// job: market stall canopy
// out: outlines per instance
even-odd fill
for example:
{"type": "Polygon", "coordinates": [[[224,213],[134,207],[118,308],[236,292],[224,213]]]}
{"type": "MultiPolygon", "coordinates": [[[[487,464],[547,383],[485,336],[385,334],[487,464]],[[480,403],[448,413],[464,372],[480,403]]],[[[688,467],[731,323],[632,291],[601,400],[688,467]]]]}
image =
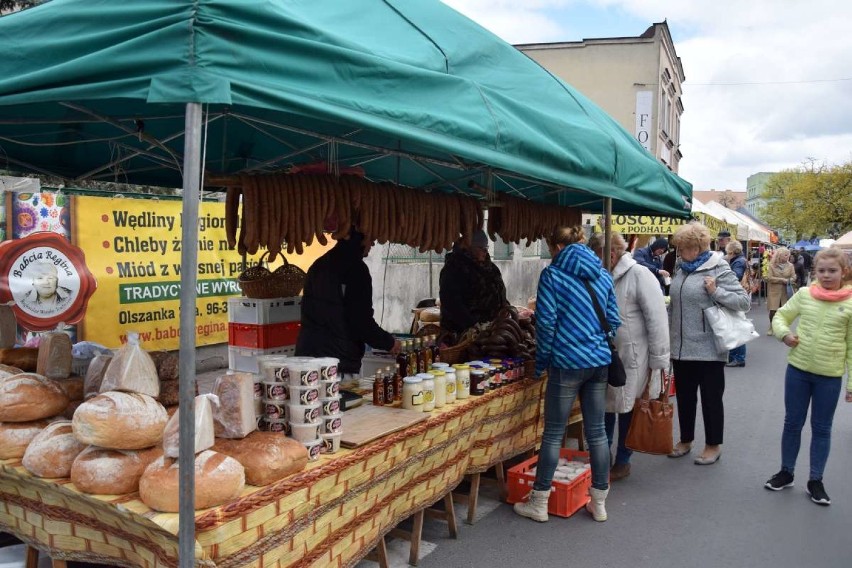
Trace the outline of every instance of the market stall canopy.
{"type": "Polygon", "coordinates": [[[714,215],[707,206],[697,198],[693,197],[692,206],[692,212],[693,216],[710,229],[715,235],[724,230],[731,232],[733,234],[737,232],[738,227],[736,223],[730,223],[721,215],[717,211],[714,215]]]}
{"type": "Polygon", "coordinates": [[[704,204],[708,211],[714,215],[722,218],[728,223],[736,228],[736,232],[732,235],[738,240],[745,241],[756,241],[766,243],[770,243],[770,235],[769,231],[761,227],[750,219],[741,214],[714,201],[704,204]]]}
{"type": "Polygon", "coordinates": [[[128,0],[55,0],[0,18],[5,55],[0,61],[0,165],[73,179],[96,179],[179,187],[183,155],[184,102],[205,104],[206,172],[222,174],[289,170],[292,166],[319,162],[336,168],[361,167],[370,179],[392,181],[414,188],[469,192],[468,181],[537,201],[600,210],[603,196],[613,198],[615,211],[656,212],[685,218],[690,212],[691,185],[657,162],[631,135],[588,99],[505,42],[437,0],[349,0],[341,2],[306,0],[128,0]]]}
{"type": "Polygon", "coordinates": [[[833,246],[837,246],[844,249],[852,249],[852,230],[838,238],[833,244],[833,246]]]}

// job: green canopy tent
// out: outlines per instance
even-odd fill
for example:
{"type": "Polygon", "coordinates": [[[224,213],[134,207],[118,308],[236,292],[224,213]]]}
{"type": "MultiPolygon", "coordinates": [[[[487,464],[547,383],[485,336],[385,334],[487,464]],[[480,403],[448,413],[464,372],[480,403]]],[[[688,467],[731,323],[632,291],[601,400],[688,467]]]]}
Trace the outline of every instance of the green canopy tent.
{"type": "MultiPolygon", "coordinates": [[[[610,198],[616,211],[651,211],[677,216],[689,215],[691,186],[667,170],[594,104],[501,40],[436,0],[124,0],[55,0],[0,18],[5,57],[0,60],[0,163],[11,169],[45,173],[73,180],[96,179],[184,187],[183,240],[197,241],[198,200],[202,171],[224,174],[281,170],[293,165],[324,161],[336,167],[360,166],[373,181],[389,180],[419,189],[469,192],[468,181],[537,201],[597,210],[610,198]]],[[[180,372],[181,433],[181,519],[193,518],[193,404],[195,365],[194,312],[181,309],[180,372]]],[[[194,526],[186,521],[179,526],[181,566],[193,564],[194,526]]],[[[196,271],[181,271],[181,306],[194,306],[196,271]]],[[[196,247],[183,247],[182,266],[196,266],[196,247]]]]}

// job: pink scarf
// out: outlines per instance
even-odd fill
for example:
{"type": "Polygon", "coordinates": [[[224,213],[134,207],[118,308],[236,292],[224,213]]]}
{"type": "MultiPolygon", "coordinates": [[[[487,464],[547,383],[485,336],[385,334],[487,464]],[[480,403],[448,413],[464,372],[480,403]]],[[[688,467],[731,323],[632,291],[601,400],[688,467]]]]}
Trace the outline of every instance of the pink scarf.
{"type": "Polygon", "coordinates": [[[836,302],[843,301],[852,297],[852,286],[844,286],[837,290],[826,290],[817,283],[813,283],[808,289],[813,298],[821,301],[836,302]]]}

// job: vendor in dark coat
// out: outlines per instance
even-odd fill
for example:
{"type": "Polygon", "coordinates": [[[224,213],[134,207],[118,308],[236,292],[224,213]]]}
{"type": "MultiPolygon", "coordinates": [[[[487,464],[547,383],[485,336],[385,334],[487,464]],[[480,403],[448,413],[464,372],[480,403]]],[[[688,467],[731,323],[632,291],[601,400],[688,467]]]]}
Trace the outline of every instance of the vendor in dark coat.
{"type": "Polygon", "coordinates": [[[662,256],[668,249],[668,241],[664,238],[659,238],[651,242],[649,246],[638,249],[633,253],[633,257],[636,262],[650,270],[660,283],[660,287],[664,289],[664,278],[670,276],[670,273],[662,268],[662,256]]]}
{"type": "Polygon", "coordinates": [[[333,357],[340,359],[339,368],[340,373],[359,374],[366,344],[376,349],[398,352],[400,344],[392,335],[381,328],[373,319],[372,294],[372,279],[364,260],[372,246],[372,242],[364,242],[362,234],[353,230],[348,239],[338,241],[336,245],[313,264],[308,271],[304,289],[301,313],[301,328],[296,347],[296,356],[333,357]]]}
{"type": "Polygon", "coordinates": [[[473,235],[469,247],[459,243],[454,244],[453,251],[446,255],[445,263],[440,275],[441,328],[449,331],[459,333],[471,328],[476,324],[493,321],[501,308],[508,305],[505,286],[499,269],[491,260],[487,251],[488,239],[484,231],[479,230],[473,235]]]}

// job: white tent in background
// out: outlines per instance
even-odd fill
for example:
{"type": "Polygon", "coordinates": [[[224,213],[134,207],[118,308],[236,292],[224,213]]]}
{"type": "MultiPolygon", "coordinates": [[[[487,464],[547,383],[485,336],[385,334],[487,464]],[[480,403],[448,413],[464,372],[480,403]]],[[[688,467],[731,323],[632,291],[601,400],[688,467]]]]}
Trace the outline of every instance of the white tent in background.
{"type": "Polygon", "coordinates": [[[842,236],[833,243],[833,245],[848,250],[852,250],[852,230],[842,236]]]}

